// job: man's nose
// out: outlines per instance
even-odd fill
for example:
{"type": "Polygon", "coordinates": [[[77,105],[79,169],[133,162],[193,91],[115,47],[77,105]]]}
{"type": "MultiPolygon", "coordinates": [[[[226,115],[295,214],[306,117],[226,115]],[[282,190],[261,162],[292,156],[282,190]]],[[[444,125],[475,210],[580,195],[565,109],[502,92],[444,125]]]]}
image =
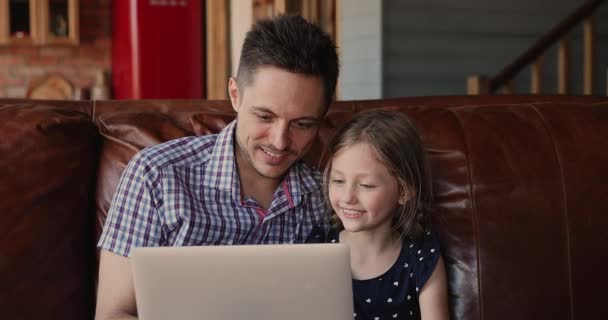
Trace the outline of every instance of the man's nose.
{"type": "Polygon", "coordinates": [[[289,148],[290,143],[291,143],[289,135],[289,124],[282,123],[278,123],[273,127],[272,132],[271,143],[274,148],[278,151],[283,151],[289,148]]]}

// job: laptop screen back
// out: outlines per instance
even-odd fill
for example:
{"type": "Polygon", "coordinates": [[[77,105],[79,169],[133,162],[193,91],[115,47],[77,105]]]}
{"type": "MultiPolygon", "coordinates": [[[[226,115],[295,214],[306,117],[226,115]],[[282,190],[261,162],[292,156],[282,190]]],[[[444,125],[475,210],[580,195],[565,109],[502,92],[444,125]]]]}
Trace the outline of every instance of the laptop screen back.
{"type": "Polygon", "coordinates": [[[349,320],[353,317],[352,287],[348,247],[341,244],[297,244],[289,245],[206,246],[196,247],[166,247],[136,248],[131,258],[139,319],[149,320],[160,319],[223,319],[282,320],[286,319],[349,320]]]}

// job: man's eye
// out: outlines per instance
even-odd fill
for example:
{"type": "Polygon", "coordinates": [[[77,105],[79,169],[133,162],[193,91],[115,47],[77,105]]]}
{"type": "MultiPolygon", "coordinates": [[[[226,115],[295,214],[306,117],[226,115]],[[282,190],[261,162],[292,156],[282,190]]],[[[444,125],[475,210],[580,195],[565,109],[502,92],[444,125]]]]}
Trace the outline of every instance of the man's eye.
{"type": "Polygon", "coordinates": [[[295,122],[294,125],[296,128],[301,129],[308,129],[313,127],[314,125],[314,123],[310,122],[295,122]]]}
{"type": "Polygon", "coordinates": [[[269,115],[263,114],[255,114],[255,115],[259,120],[264,121],[268,121],[272,119],[273,118],[269,115]]]}

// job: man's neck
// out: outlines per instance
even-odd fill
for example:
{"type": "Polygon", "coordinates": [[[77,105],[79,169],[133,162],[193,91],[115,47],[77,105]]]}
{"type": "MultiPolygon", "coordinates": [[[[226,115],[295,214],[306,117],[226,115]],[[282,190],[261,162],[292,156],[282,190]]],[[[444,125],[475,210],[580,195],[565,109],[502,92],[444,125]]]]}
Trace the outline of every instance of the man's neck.
{"type": "Polygon", "coordinates": [[[270,207],[276,190],[281,182],[283,177],[274,179],[262,176],[251,165],[248,160],[244,158],[237,146],[235,146],[235,155],[239,179],[241,186],[241,197],[250,197],[254,199],[266,210],[270,207]]]}

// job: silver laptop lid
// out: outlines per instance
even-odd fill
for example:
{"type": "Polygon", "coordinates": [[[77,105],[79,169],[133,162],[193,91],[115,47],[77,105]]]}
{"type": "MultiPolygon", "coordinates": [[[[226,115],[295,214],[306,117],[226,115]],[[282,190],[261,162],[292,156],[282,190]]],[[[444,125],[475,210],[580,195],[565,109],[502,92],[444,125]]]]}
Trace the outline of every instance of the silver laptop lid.
{"type": "Polygon", "coordinates": [[[208,246],[196,247],[170,247],[136,248],[131,257],[139,318],[144,320],[165,319],[237,319],[260,320],[310,319],[321,320],[349,320],[353,318],[352,286],[348,248],[342,244],[297,244],[289,245],[208,246]]]}

